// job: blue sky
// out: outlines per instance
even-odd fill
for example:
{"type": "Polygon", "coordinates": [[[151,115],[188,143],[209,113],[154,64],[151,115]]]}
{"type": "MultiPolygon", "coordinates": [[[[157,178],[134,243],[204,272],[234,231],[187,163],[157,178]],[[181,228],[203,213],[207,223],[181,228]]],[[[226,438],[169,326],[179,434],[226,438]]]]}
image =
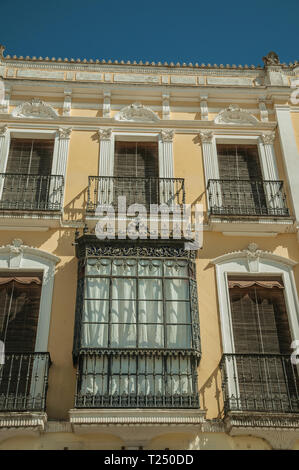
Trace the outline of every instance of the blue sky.
{"type": "Polygon", "coordinates": [[[222,1],[214,0],[152,0],[145,2],[134,0],[52,0],[47,2],[42,0],[0,0],[0,13],[1,17],[0,42],[6,46],[5,54],[49,57],[126,60],[161,61],[235,64],[262,65],[262,57],[271,50],[278,53],[282,62],[299,61],[299,0],[252,0],[248,2],[233,0],[222,1]]]}

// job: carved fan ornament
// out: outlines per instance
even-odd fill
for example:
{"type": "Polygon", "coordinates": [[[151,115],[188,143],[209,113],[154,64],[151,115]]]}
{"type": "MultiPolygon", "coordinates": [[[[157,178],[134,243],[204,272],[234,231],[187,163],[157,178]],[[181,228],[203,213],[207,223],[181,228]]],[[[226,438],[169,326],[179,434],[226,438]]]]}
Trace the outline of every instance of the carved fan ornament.
{"type": "Polygon", "coordinates": [[[54,109],[53,107],[45,103],[39,99],[34,98],[28,102],[24,102],[13,110],[12,114],[14,117],[39,118],[53,119],[59,117],[58,113],[54,109]]]}
{"type": "Polygon", "coordinates": [[[141,103],[134,103],[130,105],[120,110],[121,111],[115,115],[115,120],[120,121],[144,122],[154,122],[160,120],[154,111],[148,107],[143,106],[141,103]]]}
{"type": "Polygon", "coordinates": [[[258,119],[252,115],[247,111],[242,109],[238,106],[234,105],[230,105],[229,107],[221,111],[216,117],[214,122],[217,124],[246,125],[254,125],[259,123],[258,119]]]}

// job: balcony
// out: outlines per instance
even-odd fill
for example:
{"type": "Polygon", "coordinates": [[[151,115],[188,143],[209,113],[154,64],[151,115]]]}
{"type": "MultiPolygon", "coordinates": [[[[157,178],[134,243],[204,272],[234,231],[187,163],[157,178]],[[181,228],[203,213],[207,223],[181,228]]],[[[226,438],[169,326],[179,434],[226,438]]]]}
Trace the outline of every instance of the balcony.
{"type": "Polygon", "coordinates": [[[181,205],[185,203],[185,194],[184,179],[180,178],[165,178],[151,177],[147,178],[135,177],[106,177],[90,176],[89,179],[88,189],[87,212],[94,213],[99,205],[111,205],[117,208],[118,201],[118,197],[122,196],[126,196],[126,208],[132,204],[142,204],[149,210],[151,204],[159,204],[164,203],[170,206],[175,205],[181,205]]]}
{"type": "Polygon", "coordinates": [[[9,174],[7,173],[0,173],[0,225],[2,230],[19,230],[21,225],[22,230],[47,230],[51,228],[59,226],[59,222],[63,203],[64,185],[64,176],[54,175],[9,174]]]}
{"type": "Polygon", "coordinates": [[[272,413],[299,413],[299,380],[297,366],[291,363],[290,355],[274,354],[224,354],[221,361],[220,367],[222,375],[222,380],[224,392],[224,409],[225,413],[232,411],[245,412],[272,413]]]}
{"type": "Polygon", "coordinates": [[[45,411],[46,403],[46,398],[48,383],[48,373],[51,362],[49,353],[5,353],[5,363],[0,366],[0,412],[41,412],[45,411]]]}
{"type": "Polygon", "coordinates": [[[78,363],[77,380],[77,388],[75,400],[75,408],[86,408],[90,409],[111,408],[166,408],[170,409],[177,408],[199,408],[199,400],[197,390],[197,365],[196,358],[181,352],[174,353],[149,350],[132,350],[126,350],[81,350],[78,363]]]}
{"type": "Polygon", "coordinates": [[[287,232],[293,223],[287,204],[286,197],[282,181],[248,180],[209,179],[207,188],[209,208],[209,222],[212,230],[220,231],[232,235],[236,232],[236,234],[249,234],[263,232],[267,233],[272,232],[273,234],[287,232]]]}

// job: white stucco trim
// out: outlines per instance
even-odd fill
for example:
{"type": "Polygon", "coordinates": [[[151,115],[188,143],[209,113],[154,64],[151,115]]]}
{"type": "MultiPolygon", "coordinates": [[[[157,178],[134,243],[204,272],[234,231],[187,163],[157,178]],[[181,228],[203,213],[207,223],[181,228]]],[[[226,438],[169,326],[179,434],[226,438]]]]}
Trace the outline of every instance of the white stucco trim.
{"type": "Polygon", "coordinates": [[[40,271],[43,273],[43,278],[37,331],[35,348],[35,352],[47,352],[48,348],[48,342],[52,302],[52,297],[54,282],[55,265],[61,260],[58,257],[45,251],[24,245],[22,240],[13,240],[12,244],[0,247],[0,272],[9,272],[10,270],[23,272],[40,271]]]}
{"type": "MultiPolygon", "coordinates": [[[[247,275],[254,278],[262,276],[272,275],[276,275],[282,278],[285,287],[284,292],[287,313],[292,340],[299,339],[299,305],[293,269],[297,262],[259,249],[253,242],[247,249],[226,254],[211,260],[211,263],[215,265],[218,295],[218,301],[220,316],[223,354],[233,354],[235,351],[230,303],[228,283],[228,275],[247,275]]],[[[228,384],[230,395],[238,396],[238,391],[235,387],[236,382],[232,379],[236,370],[232,360],[228,366],[228,384]]]]}

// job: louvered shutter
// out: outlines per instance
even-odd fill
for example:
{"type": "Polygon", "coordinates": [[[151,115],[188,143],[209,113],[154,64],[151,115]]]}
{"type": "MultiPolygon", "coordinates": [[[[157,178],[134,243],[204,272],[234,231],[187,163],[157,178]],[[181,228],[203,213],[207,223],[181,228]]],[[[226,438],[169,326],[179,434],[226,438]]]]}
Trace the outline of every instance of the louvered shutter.
{"type": "Polygon", "coordinates": [[[46,177],[51,175],[52,162],[53,158],[54,140],[43,140],[19,139],[11,138],[10,148],[6,170],[7,175],[4,180],[4,185],[0,204],[3,208],[22,209],[44,209],[49,193],[49,188],[50,180],[46,177]]]}
{"type": "Polygon", "coordinates": [[[233,214],[248,215],[261,214],[266,211],[266,202],[262,180],[262,175],[257,147],[252,145],[246,146],[229,145],[219,144],[217,147],[219,174],[220,179],[231,181],[221,182],[222,205],[226,208],[226,212],[233,214]]]}
{"type": "MultiPolygon", "coordinates": [[[[241,404],[247,409],[272,409],[279,405],[282,409],[288,406],[289,395],[298,385],[289,362],[284,362],[279,354],[290,354],[291,337],[285,303],[282,280],[272,287],[263,287],[257,284],[247,287],[231,287],[233,279],[229,279],[230,289],[229,287],[234,343],[236,356],[235,360],[241,404]],[[276,354],[270,357],[269,354],[276,354]]],[[[264,281],[269,283],[269,277],[264,281]]],[[[257,280],[262,284],[262,279],[257,280]]]]}
{"type": "Polygon", "coordinates": [[[122,195],[127,197],[127,204],[139,203],[147,205],[158,203],[158,176],[159,172],[158,161],[158,144],[155,142],[117,142],[115,144],[115,152],[114,177],[120,177],[115,179],[115,197],[122,195]]]}

